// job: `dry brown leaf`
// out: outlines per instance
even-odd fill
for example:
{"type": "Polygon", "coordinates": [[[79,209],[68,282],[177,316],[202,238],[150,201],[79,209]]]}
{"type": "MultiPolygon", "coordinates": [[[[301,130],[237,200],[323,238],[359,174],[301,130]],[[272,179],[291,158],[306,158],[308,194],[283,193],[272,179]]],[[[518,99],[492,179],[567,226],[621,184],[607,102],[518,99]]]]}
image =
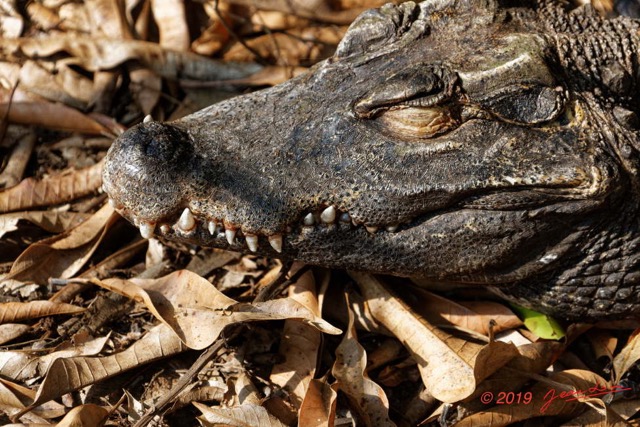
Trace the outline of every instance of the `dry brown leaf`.
{"type": "Polygon", "coordinates": [[[336,358],[332,368],[332,373],[337,382],[335,386],[338,390],[346,394],[349,399],[351,406],[358,414],[364,425],[376,427],[395,426],[389,417],[389,401],[383,389],[366,375],[367,358],[364,349],[358,342],[356,330],[354,324],[354,313],[349,309],[349,321],[347,329],[343,338],[335,353],[336,358]]]}
{"type": "Polygon", "coordinates": [[[612,331],[600,329],[591,329],[584,335],[589,341],[594,352],[594,356],[597,358],[607,358],[608,360],[612,360],[614,356],[613,355],[618,343],[618,339],[613,335],[612,331]]]}
{"type": "Polygon", "coordinates": [[[254,7],[261,10],[270,10],[283,12],[314,20],[337,24],[349,24],[362,12],[367,8],[359,7],[347,10],[332,10],[326,0],[228,0],[229,3],[234,4],[254,7]]]}
{"type": "Polygon", "coordinates": [[[4,278],[22,281],[30,281],[36,283],[46,283],[50,277],[63,278],[68,278],[75,275],[91,256],[104,237],[107,231],[119,218],[110,205],[106,204],[85,222],[66,233],[32,244],[15,260],[9,274],[4,278]]]}
{"type": "Polygon", "coordinates": [[[629,341],[621,351],[617,354],[613,360],[614,379],[615,383],[618,383],[622,377],[640,358],[640,329],[634,331],[629,341]]]}
{"type": "Polygon", "coordinates": [[[160,45],[165,48],[177,51],[188,51],[190,43],[189,30],[187,23],[184,0],[152,0],[151,3],[152,12],[159,30],[160,36],[160,45]]]}
{"type": "Polygon", "coordinates": [[[61,23],[61,19],[54,9],[49,8],[42,4],[38,2],[29,2],[26,8],[30,19],[39,26],[42,30],[46,31],[57,27],[61,23]]]}
{"type": "Polygon", "coordinates": [[[32,154],[35,144],[37,138],[35,132],[30,131],[19,137],[14,146],[9,158],[4,161],[6,161],[6,165],[0,176],[0,188],[9,188],[15,186],[23,179],[26,166],[32,154]]]}
{"type": "Polygon", "coordinates": [[[2,5],[3,12],[0,16],[0,35],[4,38],[18,38],[22,33],[24,25],[24,21],[22,17],[16,9],[15,2],[8,2],[4,1],[2,5]]]}
{"type": "Polygon", "coordinates": [[[151,71],[143,68],[139,69],[131,70],[129,74],[132,82],[131,86],[132,90],[132,94],[137,104],[145,115],[150,115],[160,98],[162,86],[162,79],[157,75],[151,71]]]}
{"type": "Polygon", "coordinates": [[[16,302],[0,303],[0,324],[19,322],[53,315],[68,314],[75,314],[85,311],[84,308],[75,306],[70,304],[50,302],[51,301],[31,301],[27,302],[16,302]]]}
{"type": "Polygon", "coordinates": [[[8,122],[33,126],[40,126],[45,128],[70,132],[75,132],[89,134],[110,134],[109,130],[90,117],[72,108],[44,100],[34,101],[5,101],[4,91],[0,89],[0,116],[7,118],[8,122]]]}
{"type": "Polygon", "coordinates": [[[4,377],[17,381],[21,381],[34,378],[37,374],[37,363],[35,362],[36,356],[29,355],[23,352],[13,351],[2,351],[0,354],[0,374],[4,377]]]}
{"type": "Polygon", "coordinates": [[[433,321],[435,315],[439,315],[448,322],[465,329],[474,331],[489,337],[489,330],[491,323],[493,334],[522,326],[522,322],[509,308],[502,304],[488,301],[472,301],[456,302],[423,289],[414,287],[408,287],[397,291],[400,296],[411,294],[412,298],[403,298],[407,301],[416,301],[412,306],[415,311],[424,317],[433,321]]]}
{"type": "Polygon", "coordinates": [[[49,38],[25,38],[13,41],[5,49],[21,50],[27,56],[31,58],[45,58],[58,53],[65,52],[72,56],[65,63],[78,65],[92,72],[111,69],[131,60],[137,61],[157,74],[168,79],[182,78],[200,80],[224,80],[242,78],[246,77],[260,70],[261,66],[252,63],[246,64],[231,63],[209,59],[190,52],[178,52],[164,49],[155,43],[142,41],[87,37],[52,32],[49,38]]]}
{"type": "Polygon", "coordinates": [[[327,383],[326,378],[322,379],[312,379],[309,384],[307,391],[299,411],[298,426],[313,427],[334,426],[337,396],[336,391],[327,383]]]}
{"type": "Polygon", "coordinates": [[[47,69],[46,67],[49,63],[29,60],[22,65],[19,76],[21,89],[34,93],[44,98],[49,101],[58,102],[77,109],[86,109],[89,101],[94,97],[92,80],[78,73],[71,68],[67,66],[56,64],[56,69],[47,69]]]}
{"type": "Polygon", "coordinates": [[[285,427],[285,425],[267,411],[264,407],[253,404],[245,404],[231,408],[216,407],[212,408],[194,401],[193,405],[202,412],[202,416],[197,419],[205,426],[217,427],[222,425],[232,427],[253,427],[257,426],[266,427],[285,427]]]}
{"type": "Polygon", "coordinates": [[[511,344],[496,342],[483,345],[454,337],[438,329],[415,314],[400,300],[388,292],[380,281],[370,274],[351,272],[349,274],[355,279],[366,299],[366,303],[374,317],[395,335],[405,345],[418,363],[418,367],[425,386],[434,397],[444,402],[453,403],[464,399],[472,395],[478,383],[498,369],[518,354],[516,347],[511,344]]]}
{"type": "Polygon", "coordinates": [[[205,56],[212,56],[223,48],[230,36],[225,26],[221,21],[223,18],[227,24],[230,24],[230,6],[225,2],[220,2],[217,13],[214,6],[211,2],[203,3],[205,13],[209,18],[209,25],[191,45],[191,49],[198,54],[205,56]]]}
{"type": "MultiPolygon", "coordinates": [[[[25,408],[27,404],[33,400],[35,392],[18,384],[2,379],[0,379],[0,411],[10,417],[16,415],[25,408]]],[[[42,423],[42,425],[49,425],[46,419],[55,418],[61,416],[65,413],[65,409],[59,404],[55,402],[49,405],[43,405],[36,408],[21,421],[28,422],[30,426],[34,423],[42,423]]]]}
{"type": "Polygon", "coordinates": [[[240,322],[271,320],[296,319],[313,326],[324,333],[337,334],[341,332],[297,302],[288,298],[253,304],[238,303],[220,292],[207,280],[187,270],[180,270],[158,279],[132,279],[128,281],[119,279],[108,279],[103,282],[95,282],[100,286],[144,303],[154,316],[165,323],[174,330],[187,346],[193,349],[203,349],[212,344],[227,325],[240,322]]]}
{"type": "Polygon", "coordinates": [[[234,44],[225,54],[223,58],[228,61],[250,62],[256,60],[255,52],[261,57],[273,61],[280,66],[296,66],[312,64],[330,56],[346,31],[346,27],[334,28],[311,27],[300,30],[292,30],[286,33],[272,33],[250,39],[243,44],[239,43],[234,44]],[[251,51],[247,50],[246,46],[251,47],[251,51]]]}
{"type": "Polygon", "coordinates": [[[6,343],[15,339],[19,337],[30,330],[31,328],[29,325],[8,323],[0,325],[0,345],[6,343]]]}
{"type": "Polygon", "coordinates": [[[129,26],[125,17],[123,8],[120,1],[116,0],[84,0],[84,7],[91,23],[91,34],[96,37],[107,37],[119,39],[129,39],[133,38],[130,31],[129,26]]]}
{"type": "Polygon", "coordinates": [[[39,388],[32,406],[54,399],[64,394],[95,383],[150,362],[183,352],[187,349],[178,338],[173,331],[164,324],[160,324],[149,331],[146,335],[124,351],[112,355],[101,357],[80,357],[58,358],[50,366],[45,378],[39,388]]]}
{"type": "Polygon", "coordinates": [[[0,192],[0,213],[4,213],[46,206],[56,205],[97,192],[102,184],[102,172],[103,162],[101,161],[93,166],[39,180],[28,178],[22,181],[17,185],[7,190],[0,192]]]}
{"type": "Polygon", "coordinates": [[[18,212],[0,215],[0,238],[7,233],[18,229],[17,223],[21,220],[28,221],[51,233],[61,233],[83,222],[90,215],[83,213],[54,210],[48,210],[44,211],[30,211],[18,212]]]}
{"type": "MultiPolygon", "coordinates": [[[[283,362],[276,364],[272,369],[270,377],[271,382],[283,388],[288,393],[290,401],[298,410],[306,394],[309,383],[313,379],[318,361],[318,354],[322,341],[321,333],[315,328],[296,321],[286,320],[284,325],[282,338],[280,343],[279,354],[284,358],[283,362]]],[[[289,297],[305,306],[312,313],[316,316],[320,316],[320,311],[317,300],[315,280],[312,271],[308,271],[294,284],[289,289],[289,297]]]]}
{"type": "Polygon", "coordinates": [[[31,380],[39,376],[45,375],[49,367],[56,359],[68,357],[81,356],[89,356],[94,355],[100,352],[109,338],[109,336],[93,339],[86,342],[80,342],[74,345],[64,344],[51,353],[40,356],[36,354],[30,354],[22,352],[0,352],[0,373],[5,376],[13,379],[17,381],[22,381],[31,380]]]}
{"type": "Polygon", "coordinates": [[[56,427],[78,427],[85,426],[100,427],[104,425],[107,420],[109,414],[108,410],[100,406],[93,404],[85,404],[74,408],[58,423],[56,427]]]}

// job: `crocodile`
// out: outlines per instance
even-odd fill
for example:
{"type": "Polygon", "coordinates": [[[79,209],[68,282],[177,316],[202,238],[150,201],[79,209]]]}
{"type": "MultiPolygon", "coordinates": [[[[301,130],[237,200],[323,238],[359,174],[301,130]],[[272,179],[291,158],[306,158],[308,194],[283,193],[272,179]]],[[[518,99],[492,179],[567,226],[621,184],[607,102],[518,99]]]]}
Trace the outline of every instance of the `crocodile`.
{"type": "Polygon", "coordinates": [[[486,285],[505,298],[560,318],[585,321],[637,317],[640,312],[639,151],[639,21],[626,17],[604,18],[591,9],[557,1],[428,0],[420,3],[407,2],[364,12],[351,25],[333,55],[300,76],[276,86],[231,98],[169,123],[147,120],[123,133],[108,150],[102,184],[116,210],[138,227],[144,238],[156,235],[165,240],[297,260],[320,266],[418,278],[441,285],[486,285]]]}

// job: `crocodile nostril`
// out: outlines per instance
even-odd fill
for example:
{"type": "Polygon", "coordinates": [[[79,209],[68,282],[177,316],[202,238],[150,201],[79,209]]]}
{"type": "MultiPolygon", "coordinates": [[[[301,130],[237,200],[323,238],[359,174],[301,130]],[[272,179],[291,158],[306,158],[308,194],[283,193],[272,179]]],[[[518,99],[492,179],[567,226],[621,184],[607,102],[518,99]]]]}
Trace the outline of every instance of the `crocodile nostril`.
{"type": "Polygon", "coordinates": [[[145,139],[141,141],[145,155],[163,162],[173,163],[185,158],[190,157],[193,151],[191,142],[188,134],[177,127],[155,122],[149,122],[141,125],[142,134],[145,139]]]}

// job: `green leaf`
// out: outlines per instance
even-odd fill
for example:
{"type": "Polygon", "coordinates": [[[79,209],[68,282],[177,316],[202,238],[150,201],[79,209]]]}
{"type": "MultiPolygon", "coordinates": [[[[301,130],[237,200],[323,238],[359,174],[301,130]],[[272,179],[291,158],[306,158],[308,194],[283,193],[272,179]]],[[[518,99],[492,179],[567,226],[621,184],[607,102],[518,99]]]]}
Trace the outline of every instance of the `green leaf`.
{"type": "Polygon", "coordinates": [[[513,304],[511,304],[513,308],[520,316],[526,328],[541,338],[558,340],[564,337],[566,334],[562,326],[554,319],[545,314],[520,306],[513,304]]]}

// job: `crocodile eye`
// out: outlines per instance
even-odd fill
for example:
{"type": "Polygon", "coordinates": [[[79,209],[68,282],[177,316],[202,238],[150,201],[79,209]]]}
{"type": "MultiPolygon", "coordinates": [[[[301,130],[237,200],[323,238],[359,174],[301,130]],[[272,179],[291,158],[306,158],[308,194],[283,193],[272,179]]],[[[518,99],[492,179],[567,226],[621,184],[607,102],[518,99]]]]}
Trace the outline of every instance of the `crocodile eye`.
{"type": "Polygon", "coordinates": [[[567,99],[563,88],[559,87],[555,88],[540,85],[531,87],[525,86],[510,86],[496,93],[492,94],[479,102],[483,109],[488,111],[502,120],[519,124],[528,124],[532,125],[544,123],[552,121],[558,118],[564,112],[567,99]]]}
{"type": "Polygon", "coordinates": [[[434,106],[425,108],[421,107],[404,107],[388,110],[379,115],[375,120],[382,129],[386,132],[404,139],[421,139],[430,138],[448,131],[459,126],[460,121],[458,115],[453,113],[451,109],[447,107],[434,106]]]}

